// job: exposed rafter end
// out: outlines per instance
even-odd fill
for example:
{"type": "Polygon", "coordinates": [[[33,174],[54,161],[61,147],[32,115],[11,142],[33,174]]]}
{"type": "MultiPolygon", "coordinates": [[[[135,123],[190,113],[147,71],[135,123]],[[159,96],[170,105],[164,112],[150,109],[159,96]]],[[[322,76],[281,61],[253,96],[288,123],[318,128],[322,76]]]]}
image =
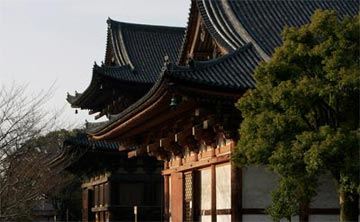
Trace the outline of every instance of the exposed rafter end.
{"type": "Polygon", "coordinates": [[[124,151],[128,150],[127,149],[127,148],[123,146],[120,146],[118,150],[121,152],[124,151]]]}
{"type": "Polygon", "coordinates": [[[128,157],[129,159],[137,156],[138,155],[137,150],[133,150],[135,151],[131,151],[128,153],[128,157]]]}

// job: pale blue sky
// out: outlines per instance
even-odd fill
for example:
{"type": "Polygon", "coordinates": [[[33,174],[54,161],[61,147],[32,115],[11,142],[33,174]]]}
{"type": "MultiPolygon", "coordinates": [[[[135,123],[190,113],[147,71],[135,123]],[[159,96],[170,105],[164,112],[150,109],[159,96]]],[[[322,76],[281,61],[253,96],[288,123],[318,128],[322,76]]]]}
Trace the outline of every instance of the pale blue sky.
{"type": "Polygon", "coordinates": [[[106,38],[107,17],[120,21],[139,23],[178,26],[186,27],[190,0],[68,0],[0,0],[0,86],[10,84],[14,81],[19,84],[28,83],[30,90],[36,92],[42,89],[46,90],[55,80],[57,88],[53,97],[47,106],[48,111],[53,111],[61,108],[66,104],[65,111],[62,118],[69,122],[84,123],[86,118],[89,122],[94,120],[93,116],[87,116],[87,111],[81,111],[77,116],[65,100],[67,91],[73,94],[75,90],[82,92],[88,85],[91,79],[91,72],[94,61],[101,62],[104,58],[106,38]]]}

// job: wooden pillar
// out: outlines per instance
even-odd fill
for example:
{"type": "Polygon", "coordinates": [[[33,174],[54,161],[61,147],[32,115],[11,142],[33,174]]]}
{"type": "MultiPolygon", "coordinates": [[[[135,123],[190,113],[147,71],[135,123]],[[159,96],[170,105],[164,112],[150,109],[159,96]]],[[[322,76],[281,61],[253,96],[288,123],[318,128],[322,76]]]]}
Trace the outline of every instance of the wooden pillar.
{"type": "Polygon", "coordinates": [[[301,203],[299,209],[300,207],[299,211],[300,209],[299,216],[299,221],[302,222],[308,222],[309,220],[309,204],[305,203],[301,203]]]}
{"type": "Polygon", "coordinates": [[[169,198],[169,175],[165,175],[164,178],[164,195],[163,193],[164,197],[164,221],[167,222],[169,221],[169,205],[170,207],[169,198]]]}
{"type": "Polygon", "coordinates": [[[184,217],[184,198],[183,191],[184,193],[183,184],[183,173],[179,172],[181,173],[172,173],[171,176],[171,204],[171,215],[172,221],[177,222],[183,221],[184,217]]]}
{"type": "Polygon", "coordinates": [[[217,221],[216,206],[216,165],[211,165],[211,220],[212,222],[216,222],[217,221]]]}
{"type": "Polygon", "coordinates": [[[233,162],[231,162],[231,207],[232,211],[231,220],[233,222],[241,222],[242,220],[242,169],[235,166],[233,162]]]}

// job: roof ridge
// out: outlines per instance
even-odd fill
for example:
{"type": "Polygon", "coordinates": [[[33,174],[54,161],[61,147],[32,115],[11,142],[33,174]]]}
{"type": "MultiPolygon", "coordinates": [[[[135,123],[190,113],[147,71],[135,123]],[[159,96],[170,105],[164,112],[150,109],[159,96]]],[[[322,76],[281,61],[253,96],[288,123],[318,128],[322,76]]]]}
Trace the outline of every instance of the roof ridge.
{"type": "MultiPolygon", "coordinates": [[[[185,32],[184,33],[180,48],[179,49],[176,61],[177,64],[181,63],[183,59],[185,53],[187,54],[187,52],[185,52],[185,46],[188,44],[188,39],[191,24],[192,21],[196,19],[197,16],[195,16],[197,8],[195,0],[191,0],[190,7],[189,5],[188,15],[185,32]]],[[[198,15],[198,12],[197,13],[198,15]]]]}
{"type": "Polygon", "coordinates": [[[185,27],[172,26],[166,25],[157,25],[140,23],[126,22],[113,20],[109,17],[107,21],[108,24],[111,25],[119,25],[125,27],[134,27],[149,28],[153,29],[154,28],[168,30],[174,31],[175,30],[181,32],[179,31],[184,31],[185,27]]]}

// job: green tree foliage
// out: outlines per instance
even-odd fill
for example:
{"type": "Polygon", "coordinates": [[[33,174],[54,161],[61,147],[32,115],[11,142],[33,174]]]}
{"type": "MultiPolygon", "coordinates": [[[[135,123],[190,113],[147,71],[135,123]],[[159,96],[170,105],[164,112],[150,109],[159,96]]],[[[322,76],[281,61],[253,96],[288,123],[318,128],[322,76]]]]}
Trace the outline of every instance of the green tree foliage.
{"type": "Polygon", "coordinates": [[[299,207],[311,203],[311,198],[316,194],[317,180],[321,174],[330,172],[338,187],[340,208],[342,221],[357,221],[359,192],[359,116],[360,58],[359,33],[360,27],[359,16],[352,18],[346,17],[339,21],[336,11],[318,11],[312,16],[311,23],[298,28],[287,28],[283,33],[284,45],[277,49],[269,61],[260,65],[255,72],[255,78],[257,82],[257,88],[246,92],[236,105],[244,118],[239,131],[240,137],[234,161],[242,166],[249,164],[266,165],[279,175],[279,185],[273,193],[272,204],[268,210],[274,219],[288,218],[299,213],[299,207]]]}

